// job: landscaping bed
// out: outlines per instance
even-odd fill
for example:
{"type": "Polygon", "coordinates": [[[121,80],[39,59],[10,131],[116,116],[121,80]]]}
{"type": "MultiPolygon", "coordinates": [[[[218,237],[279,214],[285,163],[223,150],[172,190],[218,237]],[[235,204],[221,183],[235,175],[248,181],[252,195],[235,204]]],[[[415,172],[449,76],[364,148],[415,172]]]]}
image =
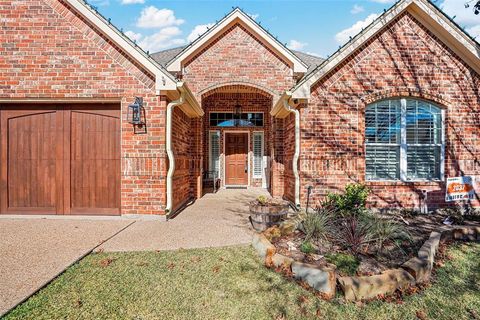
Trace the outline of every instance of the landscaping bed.
{"type": "Polygon", "coordinates": [[[279,226],[268,229],[254,240],[254,246],[265,259],[265,263],[284,273],[304,282],[321,293],[327,299],[333,298],[336,292],[337,282],[347,300],[358,300],[369,299],[429,282],[435,261],[435,256],[440,245],[451,239],[471,241],[480,241],[480,225],[476,222],[467,222],[468,226],[460,226],[450,227],[442,224],[444,217],[440,215],[415,216],[411,214],[379,214],[365,208],[368,189],[362,185],[347,185],[345,193],[328,195],[326,201],[317,209],[304,212],[279,226]]]}

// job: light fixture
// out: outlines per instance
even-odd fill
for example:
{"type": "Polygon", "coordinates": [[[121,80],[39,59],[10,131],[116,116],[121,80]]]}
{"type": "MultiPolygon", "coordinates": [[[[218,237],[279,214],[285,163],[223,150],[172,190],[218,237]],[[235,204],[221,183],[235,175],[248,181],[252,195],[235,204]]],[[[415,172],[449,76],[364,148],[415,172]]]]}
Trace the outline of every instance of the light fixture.
{"type": "Polygon", "coordinates": [[[145,110],[143,106],[143,98],[139,97],[135,97],[135,99],[134,103],[130,104],[128,107],[127,117],[127,121],[135,126],[141,126],[145,125],[145,118],[146,120],[145,114],[145,110]]]}

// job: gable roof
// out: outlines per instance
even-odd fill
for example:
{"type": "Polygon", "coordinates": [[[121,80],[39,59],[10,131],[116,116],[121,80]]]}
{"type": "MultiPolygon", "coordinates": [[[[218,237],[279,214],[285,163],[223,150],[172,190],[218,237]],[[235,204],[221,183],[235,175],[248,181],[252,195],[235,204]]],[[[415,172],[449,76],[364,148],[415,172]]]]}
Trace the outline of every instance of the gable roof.
{"type": "Polygon", "coordinates": [[[407,10],[428,29],[436,31],[435,35],[453,50],[480,75],[480,45],[441,10],[428,0],[400,0],[363,30],[331,56],[303,78],[298,84],[291,89],[291,98],[304,99],[309,98],[310,94],[310,88],[332,70],[346,59],[365,43],[380,32],[392,21],[401,14],[407,10]]]}
{"type": "Polygon", "coordinates": [[[155,75],[156,80],[155,91],[161,91],[176,90],[177,86],[177,81],[173,76],[138,46],[133,42],[112,24],[101,15],[98,11],[83,0],[64,0],[70,6],[85,19],[95,26],[100,31],[134,60],[141,65],[148,71],[155,75]]]}
{"type": "MultiPolygon", "coordinates": [[[[151,54],[151,57],[159,63],[160,65],[165,66],[173,59],[183,51],[187,46],[181,46],[174,48],[168,49],[151,54]]],[[[295,54],[307,67],[307,74],[313,70],[324,61],[326,60],[322,58],[311,54],[309,54],[300,51],[292,50],[290,51],[295,54]]]]}
{"type": "Polygon", "coordinates": [[[254,20],[239,8],[237,7],[202,35],[183,49],[175,58],[167,63],[166,67],[168,71],[175,72],[181,71],[183,61],[190,56],[200,50],[218,35],[223,30],[227,27],[236,23],[240,22],[249,29],[257,36],[265,41],[266,45],[283,57],[293,65],[293,71],[297,73],[304,73],[308,70],[306,64],[284,45],[264,29],[254,20]]]}

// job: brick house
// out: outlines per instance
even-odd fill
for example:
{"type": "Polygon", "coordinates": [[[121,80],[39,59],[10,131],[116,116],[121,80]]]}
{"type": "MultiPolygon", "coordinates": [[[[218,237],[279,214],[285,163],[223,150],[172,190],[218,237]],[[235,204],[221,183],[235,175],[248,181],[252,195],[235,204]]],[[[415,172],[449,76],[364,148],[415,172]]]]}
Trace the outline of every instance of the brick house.
{"type": "MultiPolygon", "coordinates": [[[[445,206],[445,177],[469,175],[480,176],[480,46],[428,0],[401,0],[326,60],[288,49],[241,10],[235,9],[188,46],[150,54],[143,51],[82,0],[5,0],[0,3],[1,20],[0,73],[0,214],[163,214],[177,211],[188,202],[203,196],[205,181],[216,181],[219,187],[260,187],[299,206],[306,204],[306,186],[313,186],[313,199],[318,202],[329,192],[339,190],[352,181],[366,183],[371,189],[370,206],[417,208],[425,194],[430,209],[445,206]]],[[[479,207],[478,198],[471,203],[479,207]]]]}

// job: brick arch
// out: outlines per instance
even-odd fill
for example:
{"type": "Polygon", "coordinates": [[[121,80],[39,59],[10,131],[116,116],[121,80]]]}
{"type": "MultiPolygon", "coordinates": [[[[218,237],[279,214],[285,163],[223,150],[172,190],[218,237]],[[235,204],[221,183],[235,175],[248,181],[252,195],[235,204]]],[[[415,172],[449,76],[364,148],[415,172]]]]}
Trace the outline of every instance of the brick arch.
{"type": "Polygon", "coordinates": [[[361,98],[365,106],[380,100],[391,99],[402,97],[406,97],[417,98],[430,101],[435,103],[441,108],[445,109],[452,104],[447,100],[441,97],[439,94],[431,92],[430,90],[417,89],[405,88],[395,88],[395,89],[379,91],[362,97],[361,98]]]}
{"type": "Polygon", "coordinates": [[[229,82],[218,83],[204,89],[197,94],[203,99],[217,93],[257,93],[263,96],[274,99],[279,95],[271,89],[255,83],[246,81],[227,81],[229,82]]]}

